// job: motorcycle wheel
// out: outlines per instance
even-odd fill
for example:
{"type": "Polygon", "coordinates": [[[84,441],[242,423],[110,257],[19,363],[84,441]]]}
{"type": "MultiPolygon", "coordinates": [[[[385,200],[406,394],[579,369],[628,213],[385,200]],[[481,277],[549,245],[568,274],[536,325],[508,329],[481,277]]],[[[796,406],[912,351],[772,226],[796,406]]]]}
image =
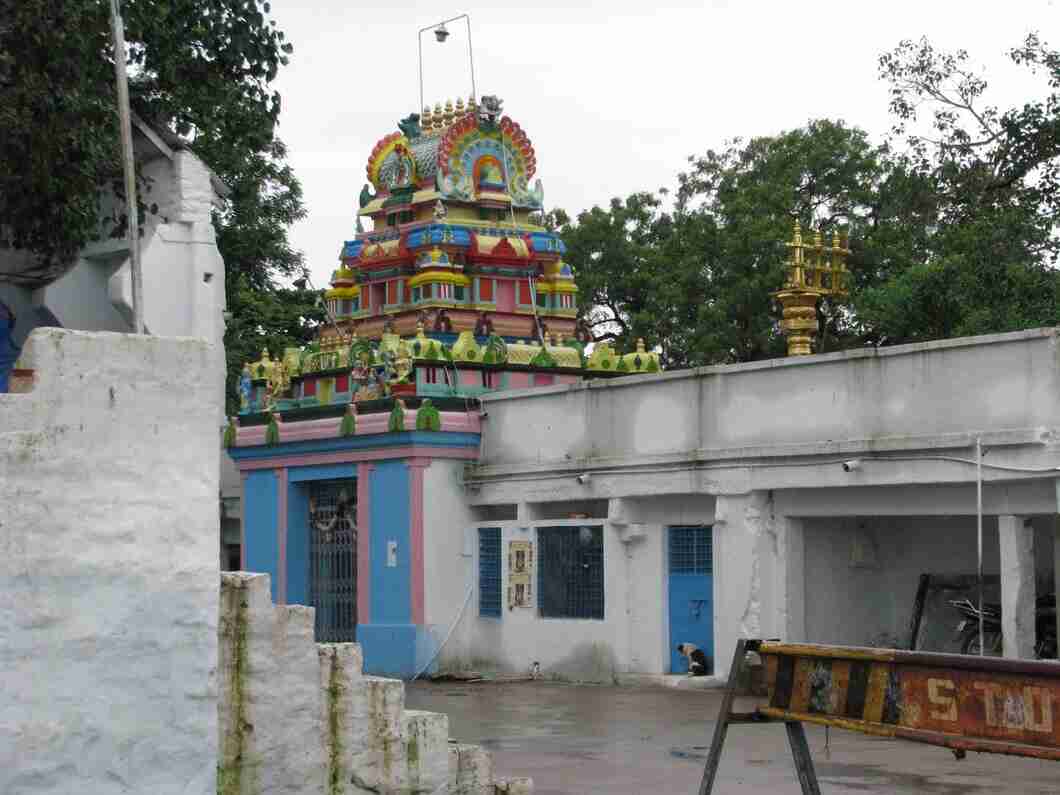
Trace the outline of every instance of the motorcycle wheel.
{"type": "MultiPolygon", "coordinates": [[[[984,629],[985,656],[1001,656],[1003,652],[1003,636],[999,630],[984,629]]],[[[966,631],[961,644],[961,653],[979,656],[980,650],[978,627],[973,627],[971,631],[966,631]]]]}

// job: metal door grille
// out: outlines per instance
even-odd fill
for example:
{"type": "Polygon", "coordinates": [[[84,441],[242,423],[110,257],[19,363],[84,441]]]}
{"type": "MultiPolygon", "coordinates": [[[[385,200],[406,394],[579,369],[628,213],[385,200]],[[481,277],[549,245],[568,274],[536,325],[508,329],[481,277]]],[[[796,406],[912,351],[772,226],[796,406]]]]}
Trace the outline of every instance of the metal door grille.
{"type": "Polygon", "coordinates": [[[309,602],[315,609],[315,636],[317,642],[353,642],[356,638],[357,613],[356,582],[357,577],[356,484],[355,480],[314,481],[310,485],[310,545],[309,602]]]}
{"type": "Polygon", "coordinates": [[[698,526],[696,527],[671,527],[669,531],[669,544],[670,572],[680,574],[712,574],[712,540],[710,527],[698,526]]]}

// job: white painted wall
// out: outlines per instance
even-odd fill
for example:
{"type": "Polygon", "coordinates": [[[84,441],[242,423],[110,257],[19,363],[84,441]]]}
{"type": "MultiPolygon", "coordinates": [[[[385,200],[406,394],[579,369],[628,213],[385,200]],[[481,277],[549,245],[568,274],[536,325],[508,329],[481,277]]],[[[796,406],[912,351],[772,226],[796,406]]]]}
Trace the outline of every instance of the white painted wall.
{"type": "Polygon", "coordinates": [[[23,359],[39,380],[31,393],[0,395],[0,678],[0,793],[173,793],[196,795],[215,792],[217,717],[218,508],[216,390],[209,373],[214,353],[204,341],[39,329],[29,338],[23,359]]]}
{"type": "Polygon", "coordinates": [[[1056,356],[1056,329],[1040,330],[673,372],[482,396],[490,417],[483,430],[485,457],[475,472],[475,478],[500,478],[523,473],[575,472],[593,468],[639,466],[638,482],[607,496],[646,495],[659,484],[651,467],[671,467],[669,487],[686,490],[675,475],[694,462],[710,467],[699,474],[709,483],[743,466],[746,483],[731,492],[784,488],[964,481],[975,474],[964,465],[939,461],[900,461],[885,467],[866,467],[853,476],[839,468],[794,468],[786,465],[792,456],[848,456],[853,452],[879,455],[917,449],[968,457],[976,434],[987,432],[991,463],[1012,463],[1011,455],[1021,455],[1026,463],[1056,464],[1058,456],[1056,429],[1060,426],[1060,363],[1056,356]]]}
{"type": "MultiPolygon", "coordinates": [[[[442,669],[467,669],[525,673],[533,662],[540,662],[542,674],[591,681],[613,681],[618,673],[665,672],[669,664],[669,637],[667,591],[667,524],[711,524],[714,514],[714,499],[703,495],[684,495],[626,501],[610,507],[610,518],[497,521],[473,521],[466,510],[438,502],[442,516],[467,516],[468,524],[459,530],[450,526],[444,537],[453,541],[431,540],[432,519],[426,517],[427,601],[428,624],[444,617],[444,633],[466,595],[466,582],[444,572],[469,571],[474,588],[467,610],[440,659],[442,669]],[[565,525],[602,525],[604,552],[605,613],[603,620],[540,618],[537,606],[537,529],[565,525]],[[479,616],[478,571],[478,527],[500,527],[502,536],[502,617],[498,618],[479,616]],[[509,541],[530,540],[534,546],[533,601],[531,607],[507,609],[509,541]],[[463,549],[470,554],[460,569],[454,560],[463,549]]],[[[434,462],[427,471],[427,486],[440,489],[453,487],[434,462]]]]}
{"type": "MultiPolygon", "coordinates": [[[[477,540],[465,532],[472,520],[472,511],[464,499],[461,482],[465,462],[458,460],[434,459],[424,470],[424,565],[425,619],[433,637],[435,649],[444,642],[447,634],[453,632],[438,658],[441,667],[450,669],[466,667],[455,662],[466,649],[464,636],[477,610],[477,570],[476,566],[477,540]]],[[[428,660],[418,661],[419,668],[427,664],[428,660]]]]}
{"type": "MultiPolygon", "coordinates": [[[[805,519],[805,577],[806,641],[855,645],[878,645],[882,636],[892,636],[905,643],[920,574],[926,573],[970,575],[977,571],[977,542],[974,516],[936,517],[854,517],[805,519]]],[[[1042,587],[1052,587],[1053,540],[1050,522],[1038,519],[1035,534],[1037,578],[1042,587]]],[[[999,574],[998,517],[988,516],[984,518],[984,572],[989,575],[999,574]]],[[[952,623],[955,629],[959,616],[954,611],[952,623]]]]}
{"type": "MultiPolygon", "coordinates": [[[[224,353],[225,272],[211,220],[212,209],[219,201],[213,177],[203,162],[189,150],[158,149],[136,127],[137,155],[149,189],[140,197],[146,205],[157,205],[157,213],[148,213],[142,231],[141,250],[145,327],[149,334],[170,337],[201,337],[212,343],[210,365],[215,390],[223,397],[226,368],[224,353]]],[[[107,238],[84,247],[75,266],[56,282],[37,290],[0,284],[0,297],[12,306],[18,318],[14,342],[19,343],[29,327],[33,306],[47,306],[64,328],[92,331],[131,332],[132,312],[131,264],[127,241],[107,238]]],[[[124,206],[115,208],[112,195],[105,193],[101,209],[104,215],[124,212],[124,206]]],[[[4,258],[15,258],[15,254],[0,254],[0,274],[4,258]]],[[[223,422],[223,399],[217,420],[223,422]]]]}

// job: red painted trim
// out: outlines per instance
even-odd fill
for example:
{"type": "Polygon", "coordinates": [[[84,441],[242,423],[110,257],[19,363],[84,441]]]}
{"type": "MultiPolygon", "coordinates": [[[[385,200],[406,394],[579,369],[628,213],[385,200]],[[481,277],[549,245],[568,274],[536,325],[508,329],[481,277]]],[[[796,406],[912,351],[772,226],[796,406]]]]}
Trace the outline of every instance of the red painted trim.
{"type": "Polygon", "coordinates": [[[287,507],[288,485],[287,468],[280,467],[275,470],[276,474],[278,499],[277,516],[277,547],[278,551],[277,574],[277,604],[287,604],[287,526],[288,516],[287,507]]]}
{"type": "MultiPolygon", "coordinates": [[[[319,420],[309,420],[282,424],[282,442],[305,441],[338,437],[342,418],[330,418],[319,420]]],[[[442,431],[479,433],[481,429],[480,417],[477,413],[455,412],[440,412],[442,431]]],[[[358,415],[356,435],[367,435],[388,432],[389,414],[385,413],[358,415]]],[[[237,447],[260,446],[265,443],[266,426],[253,426],[244,428],[237,428],[237,447]]],[[[416,411],[408,410],[405,414],[405,430],[415,431],[416,411]]]]}
{"type": "Polygon", "coordinates": [[[370,581],[371,573],[370,550],[370,474],[374,467],[371,463],[362,462],[358,464],[357,475],[357,586],[358,624],[365,625],[370,623],[370,581]]]}
{"type": "Polygon", "coordinates": [[[424,469],[430,465],[430,459],[424,458],[409,459],[411,501],[410,510],[410,530],[411,608],[412,624],[425,625],[424,540],[424,469]]]}
{"type": "Polygon", "coordinates": [[[237,465],[241,472],[264,469],[372,461],[403,458],[427,457],[425,458],[474,459],[478,457],[478,449],[466,447],[440,447],[405,446],[368,450],[350,450],[263,459],[236,461],[237,465]]]}
{"type": "Polygon", "coordinates": [[[247,473],[241,470],[240,475],[241,490],[240,499],[240,571],[246,571],[246,552],[247,548],[246,539],[246,529],[245,518],[247,502],[246,493],[246,485],[247,473]]]}

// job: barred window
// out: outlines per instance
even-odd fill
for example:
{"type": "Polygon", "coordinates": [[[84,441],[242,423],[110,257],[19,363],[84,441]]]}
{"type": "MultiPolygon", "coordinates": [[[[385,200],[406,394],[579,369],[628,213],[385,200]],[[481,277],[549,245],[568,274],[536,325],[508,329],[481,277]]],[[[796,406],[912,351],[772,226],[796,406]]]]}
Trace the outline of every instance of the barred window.
{"type": "Polygon", "coordinates": [[[604,607],[603,533],[600,526],[550,527],[538,528],[538,588],[540,615],[545,618],[604,619],[604,607]]]}
{"type": "Polygon", "coordinates": [[[669,527],[669,544],[670,572],[684,574],[712,574],[712,535],[710,527],[700,526],[690,527],[669,527]]]}
{"type": "Polygon", "coordinates": [[[501,564],[502,553],[501,540],[501,532],[499,528],[479,528],[479,616],[502,617],[502,597],[501,564]]]}

